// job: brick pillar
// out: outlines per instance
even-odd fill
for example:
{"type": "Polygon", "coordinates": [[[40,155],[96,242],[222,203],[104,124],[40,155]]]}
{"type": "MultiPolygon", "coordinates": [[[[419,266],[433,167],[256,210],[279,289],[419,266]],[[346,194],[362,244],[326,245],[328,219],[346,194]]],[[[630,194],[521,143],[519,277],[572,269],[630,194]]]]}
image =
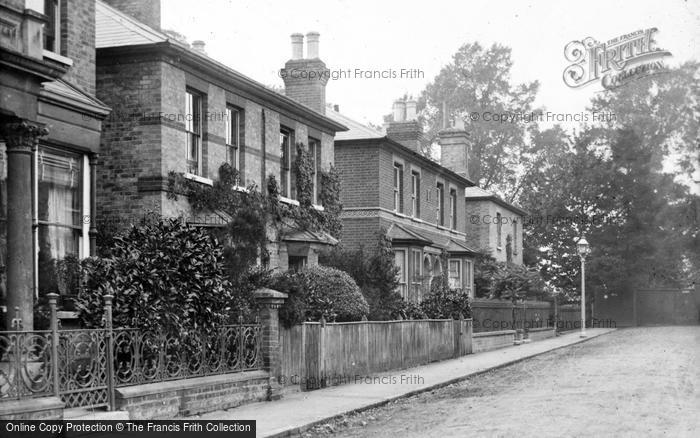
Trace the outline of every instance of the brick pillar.
{"type": "Polygon", "coordinates": [[[269,372],[269,385],[268,400],[274,400],[281,398],[281,387],[276,379],[281,373],[281,347],[279,344],[279,316],[278,311],[288,295],[271,289],[262,288],[255,291],[254,296],[260,308],[259,315],[262,327],[262,341],[261,350],[264,368],[269,372]]]}
{"type": "Polygon", "coordinates": [[[22,321],[22,330],[33,330],[34,255],[33,250],[33,232],[32,228],[33,214],[32,194],[33,190],[32,177],[33,173],[32,154],[38,143],[38,138],[49,133],[42,124],[20,119],[13,119],[0,122],[0,137],[5,141],[8,165],[7,188],[7,290],[8,331],[13,329],[10,325],[15,315],[15,308],[19,309],[19,317],[22,321]]]}

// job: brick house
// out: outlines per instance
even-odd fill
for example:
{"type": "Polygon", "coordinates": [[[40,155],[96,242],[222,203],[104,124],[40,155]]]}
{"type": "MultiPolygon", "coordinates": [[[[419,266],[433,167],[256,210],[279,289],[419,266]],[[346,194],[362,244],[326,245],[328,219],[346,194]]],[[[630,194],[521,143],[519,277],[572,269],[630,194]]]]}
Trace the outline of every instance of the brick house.
{"type": "MultiPolygon", "coordinates": [[[[362,246],[369,249],[376,245],[378,233],[384,228],[391,239],[397,265],[400,269],[401,294],[408,300],[419,301],[429,289],[431,280],[447,269],[451,287],[462,289],[473,296],[473,251],[466,243],[465,189],[475,184],[467,178],[419,153],[421,144],[426,140],[416,119],[415,100],[397,101],[394,105],[393,120],[384,133],[363,125],[334,110],[327,113],[331,118],[349,127],[348,131],[337,134],[335,142],[335,162],[342,175],[343,229],[341,242],[349,249],[356,249],[362,246]],[[447,250],[447,266],[443,266],[440,255],[447,250]]],[[[465,148],[467,143],[455,141],[446,130],[440,138],[444,148],[465,148]]]]}
{"type": "Polygon", "coordinates": [[[468,244],[472,247],[487,250],[499,262],[510,262],[521,265],[523,261],[523,221],[526,216],[527,212],[505,201],[493,193],[477,187],[471,187],[466,190],[467,227],[466,231],[468,244]]]}
{"type": "MultiPolygon", "coordinates": [[[[292,166],[296,143],[302,143],[311,150],[317,170],[326,169],[334,162],[333,142],[335,133],[347,128],[325,116],[325,81],[299,79],[294,75],[285,75],[286,96],[276,92],[207,56],[204,43],[196,40],[191,46],[170,32],[160,29],[160,2],[143,2],[135,0],[97,0],[97,95],[113,108],[114,113],[105,124],[97,181],[98,193],[97,215],[126,223],[135,222],[147,211],[154,211],[166,217],[185,217],[196,223],[211,222],[208,218],[194,218],[187,199],[168,200],[167,180],[169,172],[175,171],[198,183],[211,185],[216,178],[220,165],[226,162],[238,169],[242,186],[254,184],[264,189],[267,176],[274,175],[280,184],[283,202],[296,203],[292,166]]],[[[270,247],[271,266],[285,270],[291,265],[315,264],[320,246],[337,243],[329,236],[306,232],[289,232],[282,242],[273,242],[270,247]]],[[[292,57],[281,71],[327,69],[318,56],[318,33],[308,33],[307,59],[302,57],[304,35],[292,34],[292,57]]]]}
{"type": "Polygon", "coordinates": [[[36,297],[50,292],[71,293],[57,277],[57,265],[68,256],[85,257],[94,252],[95,229],[88,220],[95,210],[95,163],[99,148],[102,121],[110,109],[95,97],[95,2],[88,0],[8,0],[0,5],[0,104],[0,301],[8,330],[18,307],[23,329],[30,330],[34,327],[33,306],[36,297]]]}

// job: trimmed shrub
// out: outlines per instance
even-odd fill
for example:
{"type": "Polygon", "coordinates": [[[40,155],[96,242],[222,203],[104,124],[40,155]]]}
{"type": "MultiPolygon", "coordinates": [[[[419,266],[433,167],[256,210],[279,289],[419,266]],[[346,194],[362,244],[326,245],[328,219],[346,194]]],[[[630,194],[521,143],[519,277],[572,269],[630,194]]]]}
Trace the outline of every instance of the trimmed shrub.
{"type": "Polygon", "coordinates": [[[208,330],[218,325],[233,322],[239,314],[251,315],[251,300],[234,294],[231,284],[226,277],[223,259],[223,249],[216,239],[204,230],[188,226],[177,220],[150,219],[128,229],[124,235],[115,236],[109,258],[92,258],[84,261],[85,281],[76,303],[79,319],[85,327],[99,327],[104,310],[103,296],[108,293],[114,295],[113,321],[115,326],[140,328],[146,330],[184,334],[192,330],[208,330]]]}
{"type": "Polygon", "coordinates": [[[400,317],[405,318],[407,304],[397,290],[398,284],[398,268],[395,264],[395,258],[391,247],[391,243],[386,236],[386,231],[382,230],[378,236],[377,246],[373,254],[367,254],[362,247],[355,251],[349,251],[338,246],[320,255],[319,264],[333,267],[346,272],[352,277],[360,288],[362,293],[369,305],[369,319],[375,321],[396,319],[400,317]]]}
{"type": "Polygon", "coordinates": [[[335,268],[320,266],[310,266],[295,272],[291,271],[279,274],[272,279],[272,288],[288,294],[288,298],[280,310],[280,318],[284,326],[288,327],[306,321],[318,321],[323,317],[330,322],[359,321],[369,314],[369,307],[359,288],[353,279],[346,273],[335,268]]]}

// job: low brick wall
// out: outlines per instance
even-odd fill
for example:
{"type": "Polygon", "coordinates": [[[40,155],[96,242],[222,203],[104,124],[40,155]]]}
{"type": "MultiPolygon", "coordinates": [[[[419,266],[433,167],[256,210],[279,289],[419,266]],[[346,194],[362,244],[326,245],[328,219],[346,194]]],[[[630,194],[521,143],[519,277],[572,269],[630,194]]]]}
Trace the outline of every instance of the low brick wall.
{"type": "Polygon", "coordinates": [[[0,420],[62,420],[65,403],[57,397],[43,397],[41,398],[33,398],[21,400],[6,400],[0,401],[0,420]]]}
{"type": "Polygon", "coordinates": [[[240,373],[219,375],[126,387],[116,389],[116,401],[117,409],[128,411],[130,419],[164,419],[179,416],[186,416],[219,410],[227,409],[249,403],[267,400],[270,386],[269,372],[264,371],[252,371],[240,373]]]}
{"type": "Polygon", "coordinates": [[[556,333],[554,328],[535,328],[533,329],[529,329],[527,333],[527,337],[532,341],[536,341],[543,340],[549,338],[555,337],[556,333]]]}
{"type": "Polygon", "coordinates": [[[505,330],[501,331],[495,331],[489,332],[473,333],[472,338],[472,352],[475,353],[491,350],[513,345],[515,340],[516,332],[515,330],[505,330]]]}

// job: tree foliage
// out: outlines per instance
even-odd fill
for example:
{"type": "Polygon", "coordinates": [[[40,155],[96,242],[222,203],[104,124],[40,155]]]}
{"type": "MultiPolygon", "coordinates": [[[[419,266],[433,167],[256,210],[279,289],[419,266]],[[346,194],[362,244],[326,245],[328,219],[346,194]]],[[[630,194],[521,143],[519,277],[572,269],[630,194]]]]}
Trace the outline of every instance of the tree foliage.
{"type": "Polygon", "coordinates": [[[467,43],[460,47],[448,64],[444,66],[435,79],[427,85],[418,102],[421,120],[431,138],[435,138],[443,126],[443,120],[463,120],[470,135],[473,168],[469,170],[473,180],[477,181],[482,188],[493,190],[502,194],[509,194],[515,190],[523,157],[529,153],[530,144],[526,140],[528,123],[504,123],[492,120],[492,115],[511,114],[527,114],[534,110],[533,103],[539,86],[538,82],[513,84],[510,77],[510,72],[513,65],[510,48],[495,44],[486,49],[478,43],[467,43]],[[446,106],[447,114],[442,111],[446,106]]]}

